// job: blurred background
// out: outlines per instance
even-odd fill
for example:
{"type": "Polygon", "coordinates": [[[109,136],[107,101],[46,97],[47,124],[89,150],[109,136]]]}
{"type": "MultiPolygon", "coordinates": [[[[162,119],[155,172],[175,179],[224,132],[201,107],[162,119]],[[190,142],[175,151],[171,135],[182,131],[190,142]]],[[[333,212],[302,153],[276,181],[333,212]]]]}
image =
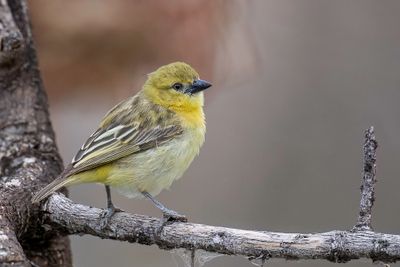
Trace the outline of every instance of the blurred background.
{"type": "MultiPolygon", "coordinates": [[[[378,160],[378,181],[372,222],[376,231],[400,234],[400,215],[396,208],[400,202],[398,169],[400,152],[400,74],[400,0],[257,0],[117,1],[61,1],[31,0],[30,10],[41,71],[49,97],[51,115],[61,153],[67,164],[108,109],[123,99],[137,92],[149,72],[166,63],[183,60],[195,67],[204,79],[212,81],[213,86],[206,94],[207,137],[200,154],[180,181],[159,195],[159,199],[169,207],[187,215],[192,222],[247,229],[292,232],[313,232],[352,228],[358,213],[362,160],[363,130],[374,124],[379,143],[378,160]]],[[[75,266],[128,266],[171,267],[184,265],[169,252],[153,247],[124,243],[86,236],[71,238],[75,266]]],[[[86,185],[70,188],[73,201],[105,208],[105,192],[102,186],[86,185]]],[[[114,193],[114,202],[126,211],[157,216],[162,214],[147,200],[130,200],[114,193]]],[[[223,256],[209,262],[204,266],[252,266],[246,258],[223,256]]],[[[268,266],[335,266],[326,261],[307,261],[297,262],[274,260],[268,266]]],[[[352,261],[346,266],[373,266],[369,261],[352,261]]]]}

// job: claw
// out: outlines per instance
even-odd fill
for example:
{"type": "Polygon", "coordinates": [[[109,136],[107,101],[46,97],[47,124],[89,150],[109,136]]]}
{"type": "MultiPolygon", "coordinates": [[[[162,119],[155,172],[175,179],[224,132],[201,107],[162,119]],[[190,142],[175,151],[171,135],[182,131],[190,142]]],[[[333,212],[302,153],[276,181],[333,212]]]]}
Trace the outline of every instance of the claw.
{"type": "Polygon", "coordinates": [[[103,210],[103,211],[100,215],[100,227],[103,229],[107,227],[111,219],[115,213],[119,212],[123,212],[125,211],[117,207],[112,206],[108,208],[106,209],[108,210],[103,210]]]}
{"type": "Polygon", "coordinates": [[[171,222],[187,222],[188,220],[186,216],[178,213],[172,210],[170,210],[168,211],[163,213],[163,221],[164,223],[171,222]]]}
{"type": "Polygon", "coordinates": [[[114,206],[114,213],[121,212],[125,212],[125,210],[119,208],[114,206]]]}
{"type": "Polygon", "coordinates": [[[166,210],[164,211],[163,212],[163,217],[161,221],[161,225],[159,226],[157,230],[157,234],[160,235],[163,230],[165,226],[174,222],[187,222],[188,220],[186,216],[178,213],[172,210],[166,210]]]}

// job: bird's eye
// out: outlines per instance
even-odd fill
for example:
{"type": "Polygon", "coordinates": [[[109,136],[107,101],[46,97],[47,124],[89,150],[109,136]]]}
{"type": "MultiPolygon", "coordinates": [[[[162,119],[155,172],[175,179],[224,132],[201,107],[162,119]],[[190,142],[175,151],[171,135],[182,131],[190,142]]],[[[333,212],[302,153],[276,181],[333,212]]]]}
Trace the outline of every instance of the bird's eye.
{"type": "Polygon", "coordinates": [[[181,90],[183,87],[184,86],[180,83],[176,83],[172,85],[172,88],[176,90],[181,90]]]}

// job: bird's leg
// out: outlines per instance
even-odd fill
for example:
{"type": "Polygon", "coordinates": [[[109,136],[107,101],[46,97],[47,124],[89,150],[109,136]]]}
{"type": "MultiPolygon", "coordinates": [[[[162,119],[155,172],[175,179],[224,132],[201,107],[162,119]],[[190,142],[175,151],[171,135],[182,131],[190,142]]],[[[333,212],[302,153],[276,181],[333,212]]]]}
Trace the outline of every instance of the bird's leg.
{"type": "Polygon", "coordinates": [[[155,199],[152,195],[145,191],[142,192],[142,193],[147,199],[151,200],[154,205],[159,209],[161,210],[163,214],[163,218],[165,222],[172,221],[178,221],[187,222],[187,219],[185,215],[182,215],[173,210],[166,208],[162,203],[155,199]]]}
{"type": "Polygon", "coordinates": [[[104,228],[108,225],[109,221],[116,212],[123,212],[123,210],[119,208],[114,206],[111,199],[111,194],[110,187],[107,185],[105,185],[106,192],[107,196],[107,210],[101,214],[100,219],[100,223],[102,228],[104,228]]]}

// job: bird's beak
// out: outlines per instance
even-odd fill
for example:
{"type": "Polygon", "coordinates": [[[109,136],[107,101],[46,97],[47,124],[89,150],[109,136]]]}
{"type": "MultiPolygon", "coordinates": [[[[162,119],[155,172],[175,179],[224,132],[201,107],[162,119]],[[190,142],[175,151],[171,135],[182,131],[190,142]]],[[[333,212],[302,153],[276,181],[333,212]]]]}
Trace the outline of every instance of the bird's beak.
{"type": "Polygon", "coordinates": [[[198,79],[196,80],[194,80],[194,81],[190,87],[186,90],[186,93],[190,94],[194,94],[204,90],[212,86],[212,84],[204,80],[198,79]]]}

